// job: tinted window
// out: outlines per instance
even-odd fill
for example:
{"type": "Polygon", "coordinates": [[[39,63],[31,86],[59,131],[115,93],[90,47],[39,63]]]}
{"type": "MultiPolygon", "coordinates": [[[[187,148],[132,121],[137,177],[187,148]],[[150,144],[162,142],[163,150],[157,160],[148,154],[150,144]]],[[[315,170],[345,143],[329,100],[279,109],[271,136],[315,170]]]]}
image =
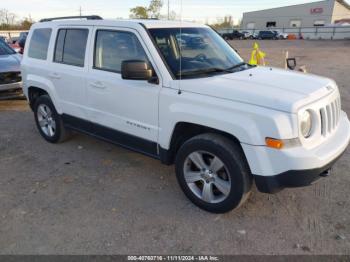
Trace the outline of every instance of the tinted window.
{"type": "Polygon", "coordinates": [[[56,62],[79,66],[83,67],[84,65],[86,47],[88,35],[88,29],[60,29],[58,33],[56,44],[54,57],[54,61],[56,62]]]}
{"type": "Polygon", "coordinates": [[[147,57],[139,41],[135,35],[131,33],[127,32],[107,31],[103,30],[99,30],[97,33],[95,47],[95,51],[94,68],[110,71],[117,72],[121,72],[121,63],[126,60],[139,60],[148,61],[147,57]]]}
{"type": "Polygon", "coordinates": [[[54,61],[62,62],[63,60],[63,52],[64,42],[66,34],[66,30],[59,30],[56,42],[56,45],[54,57],[54,61]]]}
{"type": "Polygon", "coordinates": [[[50,29],[35,29],[33,32],[30,42],[28,56],[32,58],[40,59],[45,60],[47,59],[47,55],[50,38],[52,30],[50,29]]]}
{"type": "Polygon", "coordinates": [[[6,55],[15,54],[16,52],[4,42],[5,41],[0,40],[0,55],[6,55]]]}

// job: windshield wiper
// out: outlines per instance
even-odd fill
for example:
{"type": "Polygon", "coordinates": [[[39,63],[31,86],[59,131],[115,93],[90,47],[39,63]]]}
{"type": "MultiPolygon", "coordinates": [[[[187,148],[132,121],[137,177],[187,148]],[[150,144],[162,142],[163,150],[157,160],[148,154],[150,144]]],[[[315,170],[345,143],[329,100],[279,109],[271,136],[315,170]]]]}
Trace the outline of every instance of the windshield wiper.
{"type": "Polygon", "coordinates": [[[177,73],[177,76],[189,76],[201,74],[217,73],[224,72],[232,72],[222,68],[206,68],[204,69],[200,69],[185,71],[181,71],[177,73]]]}
{"type": "Polygon", "coordinates": [[[220,73],[224,72],[229,73],[233,73],[233,70],[240,67],[244,65],[248,65],[247,63],[243,62],[240,63],[235,65],[231,67],[224,69],[226,68],[215,68],[217,67],[210,68],[200,69],[184,71],[181,71],[177,73],[177,76],[191,76],[205,74],[216,73],[220,73]]]}
{"type": "Polygon", "coordinates": [[[244,62],[240,62],[242,63],[239,63],[233,66],[226,69],[224,70],[227,71],[232,72],[232,70],[233,70],[240,67],[244,65],[250,65],[244,62]]]}

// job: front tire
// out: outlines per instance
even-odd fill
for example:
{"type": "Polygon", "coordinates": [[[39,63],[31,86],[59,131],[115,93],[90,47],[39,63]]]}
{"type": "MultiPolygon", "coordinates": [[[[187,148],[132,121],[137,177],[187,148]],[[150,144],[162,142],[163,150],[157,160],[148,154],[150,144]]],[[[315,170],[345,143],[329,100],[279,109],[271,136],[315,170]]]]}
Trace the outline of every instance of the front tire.
{"type": "Polygon", "coordinates": [[[42,95],[36,99],[33,110],[36,124],[40,134],[47,141],[51,143],[57,143],[62,142],[68,138],[69,133],[65,128],[61,116],[57,112],[49,96],[47,95],[42,95]]]}
{"type": "Polygon", "coordinates": [[[224,213],[233,210],[243,204],[248,197],[252,186],[252,176],[243,152],[239,145],[224,136],[216,134],[203,134],[192,138],[183,144],[177,154],[175,164],[177,180],[184,193],[195,205],[207,211],[214,213],[224,213]]]}

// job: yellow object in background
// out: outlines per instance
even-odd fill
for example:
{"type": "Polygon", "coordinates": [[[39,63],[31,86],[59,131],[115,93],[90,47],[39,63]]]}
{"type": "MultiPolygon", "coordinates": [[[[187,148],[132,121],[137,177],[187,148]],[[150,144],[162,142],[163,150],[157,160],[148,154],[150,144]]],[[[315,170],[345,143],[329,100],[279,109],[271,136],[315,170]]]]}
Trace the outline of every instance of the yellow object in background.
{"type": "Polygon", "coordinates": [[[260,65],[265,66],[265,59],[266,54],[260,50],[259,44],[256,42],[255,41],[253,48],[252,55],[251,53],[251,58],[249,62],[249,64],[254,65],[260,65]]]}

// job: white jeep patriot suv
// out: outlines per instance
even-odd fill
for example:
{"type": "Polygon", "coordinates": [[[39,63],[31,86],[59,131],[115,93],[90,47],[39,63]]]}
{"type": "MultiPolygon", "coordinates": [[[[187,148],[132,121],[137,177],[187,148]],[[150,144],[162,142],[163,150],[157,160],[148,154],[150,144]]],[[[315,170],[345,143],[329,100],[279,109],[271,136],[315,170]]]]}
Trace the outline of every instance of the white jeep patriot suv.
{"type": "Polygon", "coordinates": [[[80,20],[67,18],[45,19],[31,27],[22,63],[23,90],[34,113],[36,125],[43,138],[52,143],[63,142],[70,130],[80,131],[158,159],[164,164],[175,164],[177,179],[186,196],[195,204],[210,212],[222,213],[236,208],[246,200],[254,181],[260,192],[273,193],[286,187],[306,186],[323,176],[327,176],[331,167],[346,149],[350,139],[350,124],[345,112],[341,111],[341,102],[337,85],[332,79],[267,67],[252,66],[244,62],[231,46],[209,27],[191,23],[149,20],[104,20],[97,16],[90,16],[80,20]]]}

